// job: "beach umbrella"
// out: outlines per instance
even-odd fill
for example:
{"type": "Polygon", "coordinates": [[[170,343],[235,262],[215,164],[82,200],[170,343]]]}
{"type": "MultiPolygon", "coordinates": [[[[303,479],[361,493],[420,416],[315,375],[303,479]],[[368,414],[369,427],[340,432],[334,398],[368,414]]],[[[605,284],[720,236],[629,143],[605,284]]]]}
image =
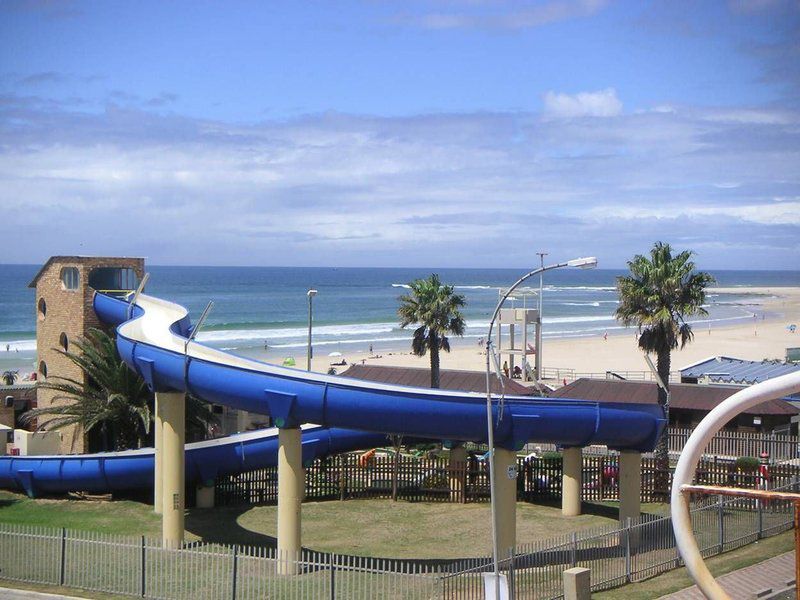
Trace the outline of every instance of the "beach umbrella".
{"type": "Polygon", "coordinates": [[[329,353],[328,357],[341,357],[343,353],[336,351],[333,352],[329,353]]]}
{"type": "Polygon", "coordinates": [[[283,362],[283,366],[296,366],[296,362],[294,358],[295,357],[286,357],[283,362]]]}

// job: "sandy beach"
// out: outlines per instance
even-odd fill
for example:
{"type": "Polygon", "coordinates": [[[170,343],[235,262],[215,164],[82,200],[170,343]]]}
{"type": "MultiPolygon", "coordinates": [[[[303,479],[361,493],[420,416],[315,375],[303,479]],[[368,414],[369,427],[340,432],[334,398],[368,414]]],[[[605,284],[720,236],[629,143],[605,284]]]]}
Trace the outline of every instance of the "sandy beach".
{"type": "MultiPolygon", "coordinates": [[[[672,371],[709,357],[722,355],[751,360],[784,359],[786,347],[800,346],[800,331],[792,333],[786,328],[789,323],[800,323],[800,288],[794,287],[777,288],[713,288],[710,292],[748,292],[764,296],[753,309],[756,316],[752,320],[740,321],[730,324],[713,323],[710,329],[706,323],[694,325],[695,338],[683,349],[672,353],[672,371]]],[[[603,373],[608,370],[623,371],[643,371],[647,369],[643,354],[638,348],[634,328],[626,330],[611,330],[606,340],[602,334],[593,337],[544,339],[542,352],[543,368],[571,369],[581,373],[603,373]]],[[[383,352],[380,358],[370,357],[367,350],[343,355],[348,363],[366,361],[366,364],[423,367],[429,366],[429,357],[416,357],[406,350],[401,349],[395,352],[383,352]]],[[[456,345],[450,353],[442,353],[441,364],[443,369],[484,370],[485,357],[476,344],[456,345]]],[[[331,363],[340,359],[326,356],[315,357],[311,368],[325,373],[331,363]]],[[[298,366],[303,366],[305,357],[298,355],[298,366]]],[[[347,367],[336,367],[340,372],[347,367]]]]}

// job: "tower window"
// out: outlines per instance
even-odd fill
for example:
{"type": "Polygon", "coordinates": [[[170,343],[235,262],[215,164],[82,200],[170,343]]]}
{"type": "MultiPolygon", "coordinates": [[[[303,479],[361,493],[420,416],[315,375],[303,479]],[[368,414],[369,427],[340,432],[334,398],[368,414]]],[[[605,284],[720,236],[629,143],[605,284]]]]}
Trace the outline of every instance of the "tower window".
{"type": "Polygon", "coordinates": [[[60,335],[59,340],[59,344],[61,348],[65,351],[68,351],[69,343],[68,337],[66,333],[62,332],[60,335]]]}
{"type": "Polygon", "coordinates": [[[77,267],[65,267],[61,269],[61,279],[64,289],[71,290],[77,290],[79,283],[79,273],[77,267]]]}
{"type": "Polygon", "coordinates": [[[39,372],[41,376],[42,379],[46,379],[47,375],[47,366],[45,361],[40,361],[39,366],[39,372]]]}
{"type": "Polygon", "coordinates": [[[40,298],[37,305],[38,309],[38,316],[39,320],[43,320],[46,316],[47,308],[46,302],[44,298],[40,298]]]}

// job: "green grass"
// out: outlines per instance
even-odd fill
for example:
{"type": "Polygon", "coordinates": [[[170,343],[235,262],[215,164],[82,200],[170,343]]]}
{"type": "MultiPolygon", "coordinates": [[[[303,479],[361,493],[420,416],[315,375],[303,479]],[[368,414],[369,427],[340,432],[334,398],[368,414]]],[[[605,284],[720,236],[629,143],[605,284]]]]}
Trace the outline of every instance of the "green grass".
{"type": "MultiPolygon", "coordinates": [[[[790,531],[748,545],[736,550],[707,559],[706,563],[715,577],[749,566],[794,549],[794,532],[790,531]]],[[[640,583],[635,583],[603,592],[592,593],[592,598],[598,600],[649,600],[681,590],[694,584],[685,568],[682,567],[662,574],[640,583]]]]}
{"type": "Polygon", "coordinates": [[[23,494],[4,491],[0,491],[0,522],[27,525],[34,525],[128,535],[160,535],[160,518],[152,512],[152,507],[138,502],[123,500],[108,501],[103,500],[51,499],[31,499],[23,494]]]}
{"type": "MultiPolygon", "coordinates": [[[[485,556],[491,552],[490,509],[488,503],[472,504],[393,502],[388,500],[350,500],[303,504],[303,541],[305,546],[317,550],[391,558],[441,558],[485,556]]],[[[20,494],[0,491],[0,522],[33,525],[127,535],[160,537],[160,519],[147,504],[124,500],[32,499],[20,494]]],[[[275,546],[277,509],[274,505],[253,507],[225,507],[211,510],[189,509],[186,516],[187,539],[232,544],[275,546]]],[[[538,540],[578,530],[616,523],[615,512],[602,506],[586,505],[587,513],[575,518],[563,518],[558,507],[517,503],[517,538],[519,542],[538,540]]]]}

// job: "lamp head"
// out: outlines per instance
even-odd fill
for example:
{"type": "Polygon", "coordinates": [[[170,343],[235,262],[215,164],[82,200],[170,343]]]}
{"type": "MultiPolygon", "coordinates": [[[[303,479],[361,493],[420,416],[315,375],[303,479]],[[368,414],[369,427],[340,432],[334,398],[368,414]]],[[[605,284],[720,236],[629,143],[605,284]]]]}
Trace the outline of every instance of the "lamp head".
{"type": "Polygon", "coordinates": [[[571,267],[575,267],[583,269],[591,269],[597,267],[597,257],[582,257],[584,258],[579,258],[568,261],[567,265],[571,267]]]}
{"type": "Polygon", "coordinates": [[[308,298],[309,297],[312,297],[316,295],[318,293],[316,289],[309,289],[307,293],[308,298]]]}

